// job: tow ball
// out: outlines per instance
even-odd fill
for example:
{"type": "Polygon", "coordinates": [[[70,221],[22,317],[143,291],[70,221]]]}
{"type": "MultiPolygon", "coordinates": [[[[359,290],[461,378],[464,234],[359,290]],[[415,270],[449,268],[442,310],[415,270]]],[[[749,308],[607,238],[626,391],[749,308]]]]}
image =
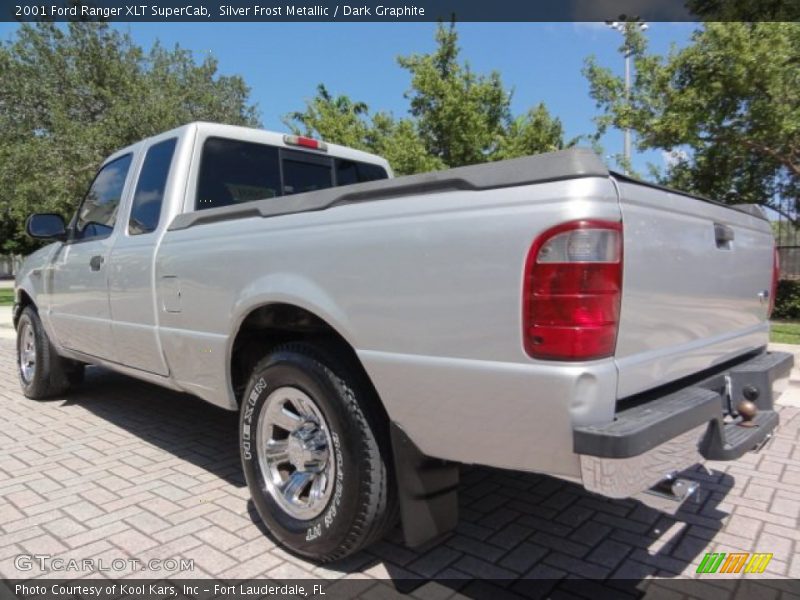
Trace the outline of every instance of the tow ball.
{"type": "Polygon", "coordinates": [[[738,424],[741,427],[757,427],[757,424],[753,421],[758,412],[758,408],[754,402],[745,399],[738,404],[736,409],[742,419],[738,424]]]}

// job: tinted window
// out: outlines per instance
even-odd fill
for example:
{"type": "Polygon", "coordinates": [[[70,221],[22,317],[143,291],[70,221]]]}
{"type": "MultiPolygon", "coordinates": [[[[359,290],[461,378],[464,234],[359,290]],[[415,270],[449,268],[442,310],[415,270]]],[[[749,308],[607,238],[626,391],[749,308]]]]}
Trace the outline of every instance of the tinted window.
{"type": "Polygon", "coordinates": [[[376,165],[341,159],[336,159],[337,177],[337,185],[347,185],[364,182],[383,179],[387,179],[387,174],[384,168],[376,165]]]}
{"type": "Polygon", "coordinates": [[[278,149],[271,146],[210,137],[205,143],[203,149],[196,198],[196,209],[203,209],[280,196],[280,177],[278,155],[278,149]]]}
{"type": "Polygon", "coordinates": [[[284,194],[294,194],[324,189],[332,187],[332,170],[329,161],[325,161],[325,163],[298,161],[288,159],[283,161],[283,170],[284,194]]]}
{"type": "Polygon", "coordinates": [[[154,231],[158,225],[165,188],[177,140],[173,138],[156,144],[149,148],[146,154],[134,195],[128,227],[131,234],[140,234],[154,231]]]}
{"type": "Polygon", "coordinates": [[[377,165],[366,163],[357,163],[359,174],[359,182],[364,182],[378,180],[387,179],[388,175],[386,171],[383,167],[377,165]]]}
{"type": "Polygon", "coordinates": [[[74,236],[75,239],[103,238],[109,236],[113,230],[119,205],[128,171],[131,163],[132,155],[128,154],[106,165],[99,171],[78,211],[74,236]]]}

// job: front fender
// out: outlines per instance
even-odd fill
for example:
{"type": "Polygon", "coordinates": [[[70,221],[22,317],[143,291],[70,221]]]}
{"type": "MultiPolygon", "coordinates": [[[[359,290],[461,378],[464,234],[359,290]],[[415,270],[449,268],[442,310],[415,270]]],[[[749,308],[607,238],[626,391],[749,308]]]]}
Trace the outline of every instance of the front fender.
{"type": "Polygon", "coordinates": [[[15,277],[15,303],[12,317],[15,328],[22,310],[24,308],[23,295],[27,297],[30,301],[39,311],[44,327],[51,339],[54,339],[50,326],[47,310],[46,300],[48,292],[45,279],[48,266],[61,244],[60,242],[54,242],[34,252],[25,258],[15,277]]]}

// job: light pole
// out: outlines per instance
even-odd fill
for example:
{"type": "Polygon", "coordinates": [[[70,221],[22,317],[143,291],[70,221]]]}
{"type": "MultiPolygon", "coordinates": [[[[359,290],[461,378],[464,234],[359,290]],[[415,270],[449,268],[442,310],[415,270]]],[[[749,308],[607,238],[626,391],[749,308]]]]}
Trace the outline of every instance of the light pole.
{"type": "MultiPolygon", "coordinates": [[[[627,32],[629,27],[637,27],[643,32],[648,29],[648,24],[638,18],[626,19],[625,15],[621,15],[619,21],[606,21],[606,25],[623,34],[625,41],[624,51],[625,67],[625,97],[626,103],[630,103],[631,73],[631,59],[632,49],[628,43],[627,32]]],[[[623,152],[625,173],[629,174],[629,167],[631,159],[631,132],[629,127],[623,130],[624,138],[624,147],[623,152]]]]}

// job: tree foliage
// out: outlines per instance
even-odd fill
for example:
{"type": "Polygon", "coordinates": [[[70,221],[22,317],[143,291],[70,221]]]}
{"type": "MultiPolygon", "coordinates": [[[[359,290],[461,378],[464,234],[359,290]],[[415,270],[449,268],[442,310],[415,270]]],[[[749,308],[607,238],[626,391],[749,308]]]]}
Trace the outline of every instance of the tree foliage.
{"type": "Polygon", "coordinates": [[[600,133],[609,126],[634,128],[639,149],[654,148],[672,152],[673,159],[661,178],[666,183],[731,203],[754,202],[780,208],[787,200],[796,203],[800,189],[800,23],[705,23],[693,36],[691,44],[680,50],[673,49],[666,57],[648,54],[645,41],[634,27],[629,28],[624,48],[632,53],[636,70],[630,101],[626,101],[623,81],[590,57],[585,68],[592,95],[603,112],[598,121],[600,133]]]}
{"type": "Polygon", "coordinates": [[[541,103],[525,114],[509,121],[504,132],[504,135],[500,136],[496,151],[492,155],[493,160],[500,160],[546,152],[555,151],[575,144],[577,139],[565,142],[563,136],[563,129],[559,119],[551,117],[545,105],[541,103]]]}
{"type": "Polygon", "coordinates": [[[408,119],[394,119],[389,113],[381,112],[370,115],[367,105],[362,102],[354,102],[346,95],[332,96],[324,85],[320,83],[315,97],[307,103],[305,110],[292,113],[283,120],[295,133],[318,137],[331,142],[374,153],[386,158],[398,174],[406,174],[441,169],[444,163],[428,154],[415,124],[408,119]]]}
{"type": "Polygon", "coordinates": [[[411,89],[406,95],[410,102],[410,114],[416,118],[421,138],[431,154],[451,166],[473,164],[483,162],[494,152],[510,118],[510,93],[505,90],[499,73],[493,72],[488,75],[474,74],[468,63],[460,64],[456,30],[451,23],[450,27],[439,26],[436,33],[437,48],[432,54],[417,54],[398,58],[399,65],[411,74],[411,89]]]}
{"type": "Polygon", "coordinates": [[[33,212],[51,211],[71,216],[101,161],[112,152],[135,141],[197,119],[245,125],[258,124],[256,109],[248,101],[249,89],[241,78],[218,75],[216,60],[210,55],[198,64],[189,51],[176,47],[170,50],[158,45],[146,52],[127,36],[103,23],[70,23],[66,29],[51,23],[22,24],[13,40],[0,45],[0,132],[0,191],[0,252],[25,252],[32,244],[22,233],[24,219],[33,212]]]}
{"type": "Polygon", "coordinates": [[[574,144],[576,140],[565,142],[560,120],[551,116],[542,103],[523,115],[514,117],[511,110],[511,93],[507,91],[498,73],[476,74],[465,61],[461,63],[457,32],[453,23],[448,26],[440,24],[436,32],[437,47],[433,53],[399,57],[397,63],[411,75],[411,86],[405,97],[409,100],[409,115],[399,119],[385,112],[371,114],[364,102],[355,102],[347,96],[332,97],[323,84],[318,87],[316,96],[307,103],[305,109],[288,115],[284,122],[298,132],[380,154],[388,159],[397,173],[406,174],[479,163],[559,149],[574,144]]]}

